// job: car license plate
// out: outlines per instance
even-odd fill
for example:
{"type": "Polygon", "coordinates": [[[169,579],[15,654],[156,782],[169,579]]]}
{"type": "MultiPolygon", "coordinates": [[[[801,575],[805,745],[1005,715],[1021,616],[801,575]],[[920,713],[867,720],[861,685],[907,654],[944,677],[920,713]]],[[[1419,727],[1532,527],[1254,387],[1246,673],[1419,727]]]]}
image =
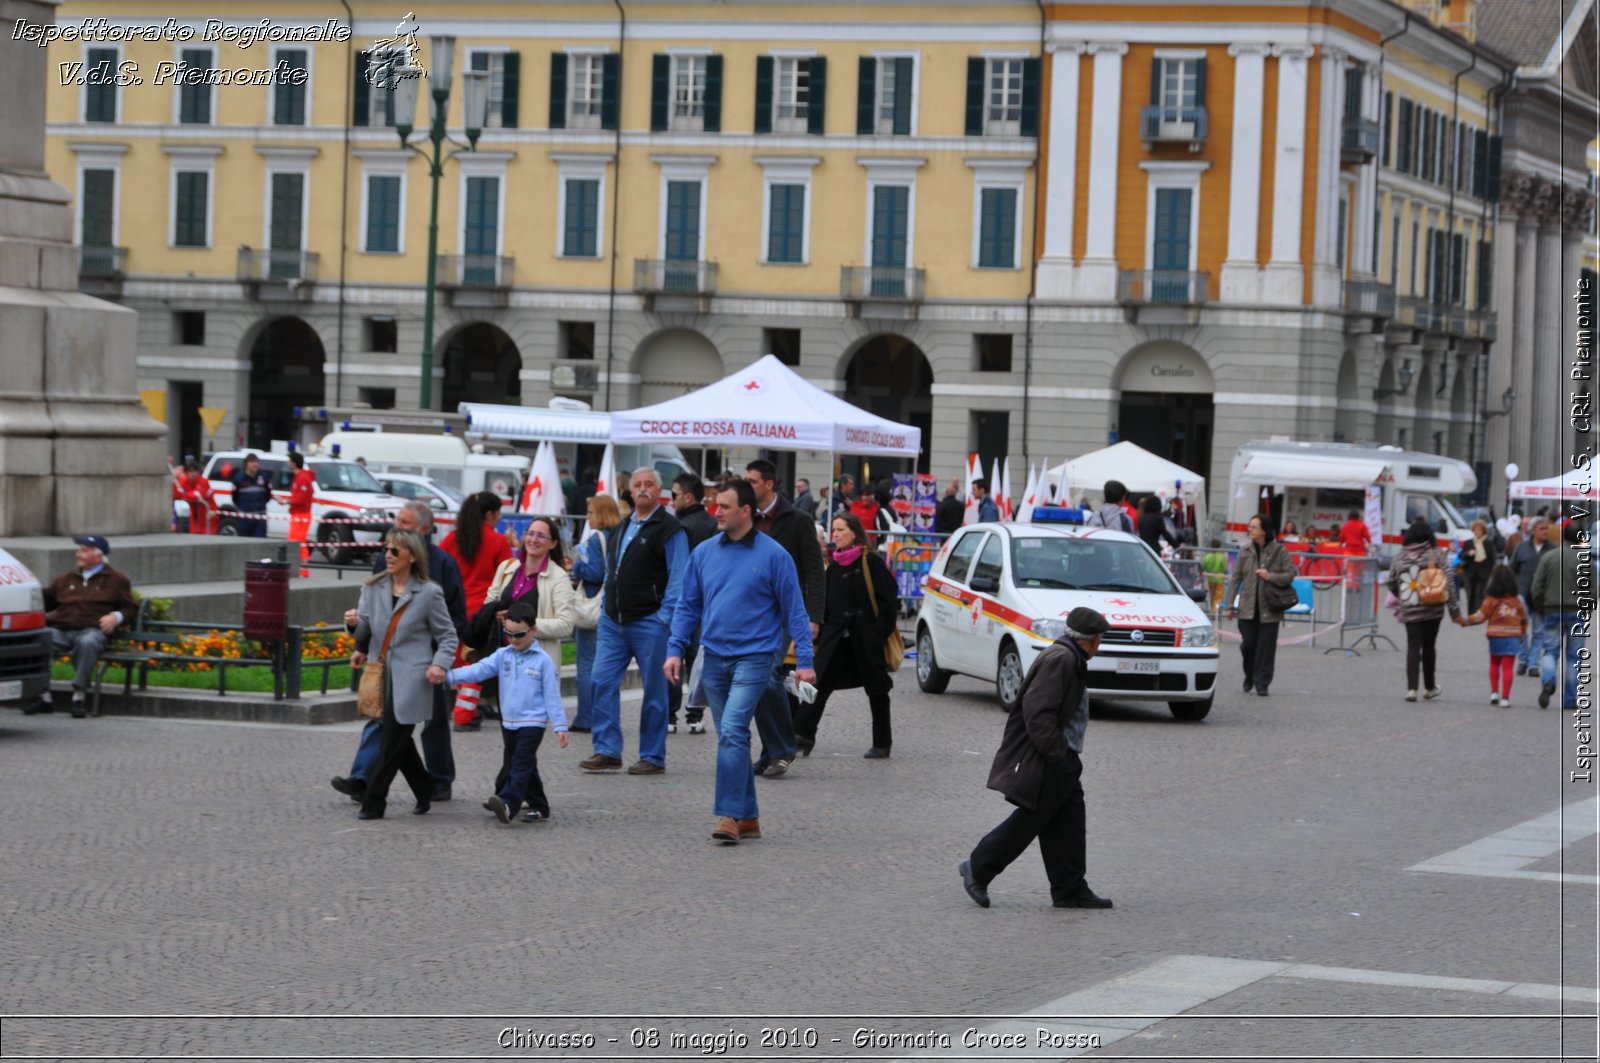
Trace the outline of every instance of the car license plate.
{"type": "Polygon", "coordinates": [[[1118,660],[1116,670],[1118,674],[1160,674],[1160,663],[1156,661],[1128,660],[1118,660]]]}
{"type": "Polygon", "coordinates": [[[0,682],[0,701],[15,700],[22,698],[22,682],[18,680],[16,681],[10,681],[0,682]]]}

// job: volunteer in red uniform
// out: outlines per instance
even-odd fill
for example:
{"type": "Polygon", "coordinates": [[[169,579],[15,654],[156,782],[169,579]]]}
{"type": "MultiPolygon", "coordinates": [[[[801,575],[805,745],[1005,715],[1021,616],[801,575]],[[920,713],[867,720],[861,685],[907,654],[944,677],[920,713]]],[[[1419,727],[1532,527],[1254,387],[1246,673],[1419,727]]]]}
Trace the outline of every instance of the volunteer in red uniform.
{"type": "Polygon", "coordinates": [[[300,543],[301,575],[310,574],[304,567],[310,556],[308,542],[316,480],[315,473],[306,467],[304,457],[299,451],[292,451],[289,457],[294,470],[289,496],[289,541],[300,543]]]}
{"type": "MultiPolygon", "coordinates": [[[[469,620],[484,605],[497,570],[502,563],[513,559],[513,550],[508,540],[495,529],[503,506],[501,499],[491,492],[478,492],[467,497],[457,515],[457,527],[444,538],[438,547],[456,560],[460,569],[465,592],[466,610],[469,620]]],[[[477,730],[481,722],[477,703],[481,693],[481,684],[463,683],[456,686],[457,695],[453,713],[455,729],[459,731],[477,730]]],[[[465,663],[458,652],[457,666],[465,663]]]]}
{"type": "Polygon", "coordinates": [[[1344,524],[1340,528],[1339,539],[1342,546],[1352,554],[1370,554],[1372,543],[1371,533],[1359,511],[1351,510],[1344,524]]]}
{"type": "Polygon", "coordinates": [[[189,533],[201,535],[214,534],[218,510],[209,480],[200,473],[196,460],[192,457],[186,457],[183,467],[174,474],[173,498],[187,502],[190,510],[189,533]]]}

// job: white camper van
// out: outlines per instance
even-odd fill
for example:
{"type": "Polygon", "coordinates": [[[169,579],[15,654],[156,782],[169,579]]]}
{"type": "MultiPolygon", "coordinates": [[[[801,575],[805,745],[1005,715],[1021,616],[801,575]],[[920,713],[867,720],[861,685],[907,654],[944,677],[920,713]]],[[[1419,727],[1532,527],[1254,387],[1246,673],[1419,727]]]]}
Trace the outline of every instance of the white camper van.
{"type": "Polygon", "coordinates": [[[380,430],[339,430],[325,434],[317,445],[319,453],[348,460],[363,459],[369,471],[380,478],[388,474],[414,474],[440,481],[465,493],[488,491],[514,506],[528,470],[529,458],[515,454],[486,452],[482,445],[473,445],[453,434],[434,435],[380,430]]]}
{"type": "Polygon", "coordinates": [[[1474,491],[1477,483],[1472,467],[1461,460],[1389,446],[1331,443],[1253,441],[1239,448],[1232,463],[1226,539],[1233,544],[1244,544],[1249,519],[1269,505],[1279,524],[1292,519],[1302,532],[1314,527],[1326,530],[1347,520],[1350,512],[1359,512],[1372,525],[1373,541],[1379,544],[1378,556],[1385,562],[1398,553],[1401,534],[1418,514],[1426,518],[1441,544],[1453,545],[1471,537],[1468,525],[1449,497],[1474,491]],[[1375,512],[1368,509],[1368,488],[1377,489],[1375,512]]]}

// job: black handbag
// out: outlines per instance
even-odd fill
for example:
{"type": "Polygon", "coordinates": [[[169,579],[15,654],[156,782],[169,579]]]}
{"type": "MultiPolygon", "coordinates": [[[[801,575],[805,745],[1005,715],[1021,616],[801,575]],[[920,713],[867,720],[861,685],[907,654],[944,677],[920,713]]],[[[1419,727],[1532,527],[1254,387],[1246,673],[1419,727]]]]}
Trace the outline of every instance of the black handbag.
{"type": "Polygon", "coordinates": [[[1261,580],[1260,602],[1266,610],[1272,612],[1286,612],[1300,605],[1299,595],[1293,586],[1281,586],[1266,580],[1261,580]]]}

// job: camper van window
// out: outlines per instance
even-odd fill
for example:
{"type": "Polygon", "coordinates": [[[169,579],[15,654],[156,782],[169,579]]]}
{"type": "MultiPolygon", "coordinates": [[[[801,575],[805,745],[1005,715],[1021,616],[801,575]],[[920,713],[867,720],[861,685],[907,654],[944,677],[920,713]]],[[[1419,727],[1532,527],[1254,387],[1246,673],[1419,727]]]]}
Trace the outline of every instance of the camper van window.
{"type": "Polygon", "coordinates": [[[1350,489],[1322,488],[1317,491],[1315,508],[1319,511],[1335,511],[1341,514],[1364,508],[1365,503],[1365,491],[1350,489]]]}
{"type": "Polygon", "coordinates": [[[1436,466],[1424,466],[1410,465],[1408,468],[1408,476],[1417,478],[1441,479],[1442,470],[1436,466]]]}
{"type": "Polygon", "coordinates": [[[1406,520],[1408,524],[1418,516],[1423,516],[1434,531],[1440,534],[1447,534],[1452,525],[1460,528],[1464,524],[1458,512],[1445,500],[1423,495],[1408,495],[1406,502],[1406,520]]]}

